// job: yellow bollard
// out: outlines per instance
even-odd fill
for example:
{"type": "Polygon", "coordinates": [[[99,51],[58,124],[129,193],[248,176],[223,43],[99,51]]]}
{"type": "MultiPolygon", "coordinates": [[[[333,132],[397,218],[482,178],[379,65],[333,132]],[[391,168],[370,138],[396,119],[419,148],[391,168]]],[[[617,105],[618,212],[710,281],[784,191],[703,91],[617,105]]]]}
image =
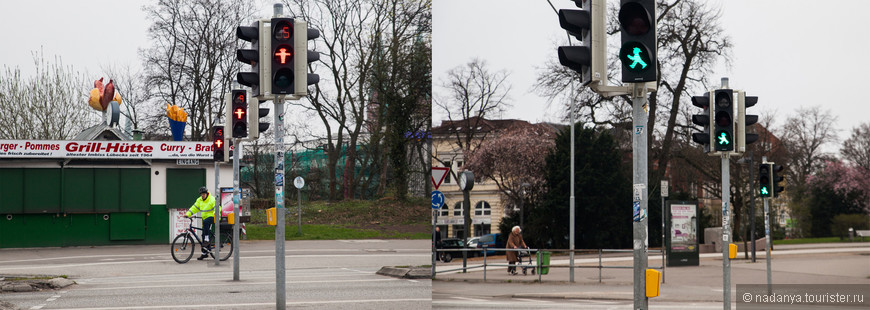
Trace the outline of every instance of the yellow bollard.
{"type": "Polygon", "coordinates": [[[660,293],[661,281],[661,273],[654,269],[646,269],[646,297],[650,298],[654,297],[658,297],[660,293]]]}
{"type": "Polygon", "coordinates": [[[267,212],[267,221],[268,225],[273,225],[273,226],[277,225],[277,212],[276,208],[270,208],[266,210],[267,212]]]}
{"type": "Polygon", "coordinates": [[[737,255],[737,245],[735,244],[729,244],[729,259],[735,259],[737,255]]]}

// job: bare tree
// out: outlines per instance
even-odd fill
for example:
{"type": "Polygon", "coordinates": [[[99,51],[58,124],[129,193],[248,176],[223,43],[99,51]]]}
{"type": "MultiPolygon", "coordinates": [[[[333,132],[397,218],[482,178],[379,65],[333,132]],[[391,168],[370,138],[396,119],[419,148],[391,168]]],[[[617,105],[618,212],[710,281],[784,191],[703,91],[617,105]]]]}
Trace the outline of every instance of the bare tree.
{"type": "Polygon", "coordinates": [[[0,74],[0,120],[4,125],[0,127],[0,139],[33,139],[62,140],[71,138],[86,128],[99,122],[99,114],[88,106],[89,89],[93,88],[93,80],[88,79],[85,74],[69,66],[64,66],[59,56],[47,60],[41,51],[33,53],[35,72],[31,77],[22,77],[20,68],[5,67],[0,74]]]}
{"type": "MultiPolygon", "coordinates": [[[[390,69],[384,66],[377,66],[377,56],[385,54],[392,57],[394,51],[404,54],[420,32],[429,32],[431,1],[407,1],[375,0],[352,2],[333,0],[318,0],[312,1],[292,0],[290,7],[296,15],[309,21],[309,27],[321,30],[321,38],[314,41],[314,48],[322,51],[321,62],[330,73],[322,78],[308,98],[309,103],[299,103],[305,108],[314,111],[324,127],[325,149],[328,155],[328,166],[330,199],[339,199],[339,188],[343,188],[343,198],[352,198],[362,177],[353,170],[357,163],[375,163],[358,157],[358,149],[367,139],[363,135],[367,109],[372,107],[373,80],[379,69],[390,69]],[[346,154],[344,170],[340,185],[337,167],[342,154],[346,154]]],[[[370,145],[379,141],[369,141],[370,145]]],[[[379,103],[391,104],[387,101],[379,103]]]]}
{"type": "MultiPolygon", "coordinates": [[[[487,117],[497,117],[510,106],[508,93],[512,87],[507,82],[508,73],[503,70],[493,72],[489,70],[485,61],[478,58],[472,58],[467,64],[455,67],[448,72],[447,80],[441,82],[441,87],[446,89],[446,95],[435,97],[435,105],[445,112],[449,121],[447,127],[457,151],[459,152],[447,161],[455,162],[460,153],[466,157],[471,157],[487,138],[489,131],[481,131],[477,130],[487,117]]],[[[442,158],[433,157],[444,166],[447,162],[442,158]]],[[[457,178],[456,172],[451,170],[452,177],[457,178]]]]}
{"type": "Polygon", "coordinates": [[[791,166],[789,170],[793,177],[794,185],[802,187],[806,185],[807,177],[822,168],[825,160],[833,156],[823,152],[822,147],[827,144],[837,142],[837,134],[834,125],[837,118],[828,110],[823,110],[818,106],[808,108],[800,108],[786,120],[783,129],[782,140],[788,151],[791,166]]]}
{"type": "Polygon", "coordinates": [[[841,155],[847,160],[856,165],[866,170],[870,170],[870,123],[863,123],[852,129],[851,135],[843,144],[841,151],[841,155]]]}
{"type": "Polygon", "coordinates": [[[240,65],[237,61],[235,55],[237,47],[236,27],[253,16],[255,11],[251,2],[239,0],[202,0],[182,1],[160,0],[156,4],[144,7],[149,19],[153,22],[149,29],[149,37],[152,41],[152,46],[140,51],[145,67],[145,77],[154,96],[159,100],[158,104],[167,103],[180,106],[188,112],[189,118],[188,122],[191,132],[191,139],[198,140],[205,138],[210,127],[216,123],[223,108],[223,95],[227,93],[240,65]]]}

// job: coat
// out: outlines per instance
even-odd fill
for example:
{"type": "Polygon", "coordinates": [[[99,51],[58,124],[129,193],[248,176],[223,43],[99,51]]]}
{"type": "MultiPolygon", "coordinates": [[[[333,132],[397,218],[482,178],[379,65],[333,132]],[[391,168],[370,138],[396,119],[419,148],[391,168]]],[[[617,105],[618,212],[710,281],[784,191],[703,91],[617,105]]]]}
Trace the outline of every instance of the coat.
{"type": "MultiPolygon", "coordinates": [[[[507,249],[525,248],[528,246],[524,242],[521,233],[512,231],[507,241],[506,246],[507,249]]],[[[510,263],[514,263],[519,261],[518,256],[518,251],[507,251],[506,254],[507,261],[510,263]]]]}
{"type": "Polygon", "coordinates": [[[201,196],[197,198],[194,204],[188,211],[186,214],[189,217],[198,212],[201,212],[203,220],[214,216],[215,208],[215,198],[210,194],[204,201],[201,196]]]}

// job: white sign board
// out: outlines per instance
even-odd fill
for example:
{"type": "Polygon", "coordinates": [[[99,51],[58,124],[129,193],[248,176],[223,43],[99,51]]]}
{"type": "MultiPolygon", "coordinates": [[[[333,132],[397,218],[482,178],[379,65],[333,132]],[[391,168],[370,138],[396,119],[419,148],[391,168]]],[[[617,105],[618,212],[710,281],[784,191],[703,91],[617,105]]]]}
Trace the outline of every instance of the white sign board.
{"type": "Polygon", "coordinates": [[[301,176],[297,176],[294,180],[294,185],[297,189],[301,189],[304,185],[305,184],[304,180],[301,176]]]}
{"type": "Polygon", "coordinates": [[[48,140],[0,140],[0,158],[49,158],[128,159],[213,159],[212,142],[162,141],[70,141],[48,140]]]}
{"type": "Polygon", "coordinates": [[[661,196],[664,197],[668,197],[668,190],[669,185],[668,181],[661,181],[661,196]]]}

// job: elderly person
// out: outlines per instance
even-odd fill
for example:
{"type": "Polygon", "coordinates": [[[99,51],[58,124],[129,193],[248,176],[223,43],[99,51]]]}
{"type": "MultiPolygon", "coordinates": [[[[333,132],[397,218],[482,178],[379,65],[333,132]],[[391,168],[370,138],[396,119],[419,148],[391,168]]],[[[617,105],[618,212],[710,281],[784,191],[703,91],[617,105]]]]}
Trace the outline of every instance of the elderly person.
{"type": "MultiPolygon", "coordinates": [[[[514,226],[509,237],[508,238],[506,246],[507,249],[514,249],[527,248],[527,245],[525,244],[521,234],[521,230],[519,226],[514,226]]],[[[509,264],[508,271],[509,274],[516,275],[517,273],[515,264],[519,261],[518,257],[519,251],[506,251],[506,257],[509,264]]]]}

